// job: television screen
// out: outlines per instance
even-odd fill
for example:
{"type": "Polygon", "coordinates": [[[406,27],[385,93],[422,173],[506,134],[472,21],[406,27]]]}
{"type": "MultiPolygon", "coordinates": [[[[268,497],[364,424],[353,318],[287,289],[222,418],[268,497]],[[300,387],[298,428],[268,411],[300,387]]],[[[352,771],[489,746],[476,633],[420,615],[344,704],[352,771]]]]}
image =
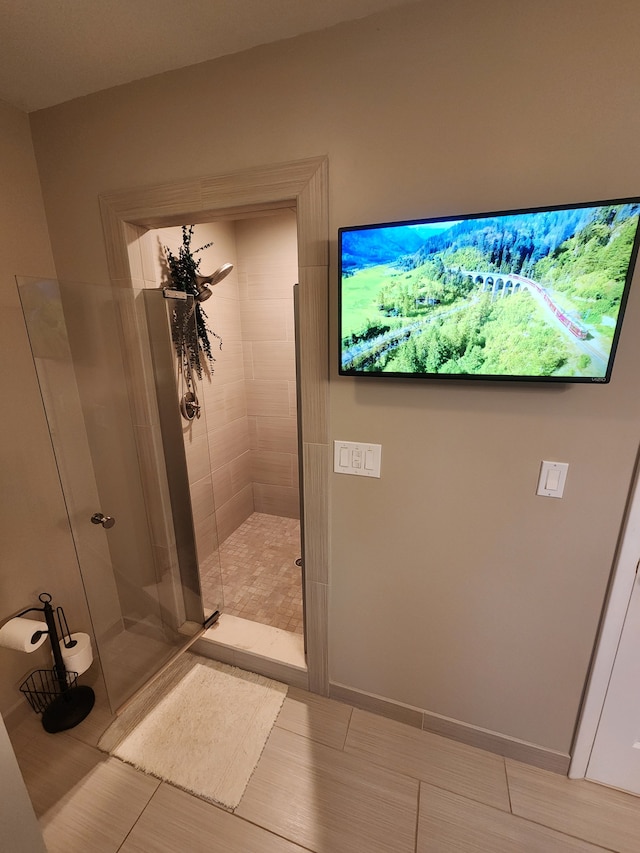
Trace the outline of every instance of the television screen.
{"type": "Polygon", "coordinates": [[[640,197],[601,202],[340,228],[339,233],[339,278],[340,374],[352,376],[441,377],[605,383],[609,379],[638,248],[640,197]]]}

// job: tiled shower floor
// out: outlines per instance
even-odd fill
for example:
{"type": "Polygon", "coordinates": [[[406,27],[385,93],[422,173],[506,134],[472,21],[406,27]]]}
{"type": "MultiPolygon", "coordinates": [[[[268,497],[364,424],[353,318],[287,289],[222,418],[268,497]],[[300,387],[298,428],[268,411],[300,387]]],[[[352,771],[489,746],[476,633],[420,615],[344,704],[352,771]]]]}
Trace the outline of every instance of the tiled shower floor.
{"type": "Polygon", "coordinates": [[[294,563],[301,554],[299,520],[260,513],[254,513],[226,539],[213,559],[201,568],[201,583],[205,607],[215,608],[220,606],[220,575],[222,576],[223,598],[223,613],[296,633],[303,634],[301,568],[294,563]]]}

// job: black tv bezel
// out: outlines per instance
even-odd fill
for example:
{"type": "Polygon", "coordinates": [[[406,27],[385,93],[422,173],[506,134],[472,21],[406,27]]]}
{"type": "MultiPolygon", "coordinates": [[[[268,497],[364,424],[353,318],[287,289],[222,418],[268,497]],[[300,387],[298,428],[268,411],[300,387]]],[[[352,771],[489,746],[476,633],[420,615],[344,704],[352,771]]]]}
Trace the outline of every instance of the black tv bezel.
{"type": "Polygon", "coordinates": [[[400,379],[423,381],[451,382],[512,382],[568,384],[606,384],[610,382],[640,245],[640,216],[630,256],[605,375],[601,377],[508,375],[461,373],[416,373],[346,369],[342,367],[343,281],[343,235],[348,232],[477,219],[601,207],[611,205],[640,204],[640,196],[626,197],[574,203],[469,213],[459,215],[429,216],[411,219],[338,227],[338,376],[355,378],[400,379]]]}

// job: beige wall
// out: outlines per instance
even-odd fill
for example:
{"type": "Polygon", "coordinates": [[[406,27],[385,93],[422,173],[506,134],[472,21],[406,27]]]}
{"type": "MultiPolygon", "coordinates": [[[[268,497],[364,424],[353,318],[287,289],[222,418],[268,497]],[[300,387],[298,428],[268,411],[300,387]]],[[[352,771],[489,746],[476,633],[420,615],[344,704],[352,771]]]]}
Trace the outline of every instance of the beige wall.
{"type": "MultiPolygon", "coordinates": [[[[72,541],[15,282],[15,276],[53,276],[55,272],[46,225],[27,116],[0,102],[0,336],[3,366],[0,372],[0,398],[2,402],[2,439],[0,446],[1,495],[0,520],[0,620],[21,609],[38,605],[38,595],[44,591],[51,592],[55,605],[64,605],[72,630],[89,630],[88,616],[72,541]]],[[[0,712],[4,714],[25,702],[17,687],[31,670],[48,665],[49,648],[47,644],[30,656],[0,648],[0,712]]]]}
{"type": "MultiPolygon", "coordinates": [[[[107,271],[97,198],[102,192],[326,154],[329,158],[331,234],[342,225],[632,195],[640,190],[638,156],[640,57],[636,46],[640,9],[626,0],[542,0],[532,5],[500,0],[436,0],[115,89],[32,115],[32,127],[56,264],[62,278],[106,282],[107,271]]],[[[382,478],[377,480],[331,476],[330,673],[337,682],[563,752],[569,750],[637,451],[639,415],[640,295],[633,289],[611,385],[559,387],[423,384],[338,378],[332,365],[331,408],[333,438],[382,443],[382,478]],[[542,458],[571,463],[563,501],[539,499],[534,490],[542,458]]],[[[44,437],[38,436],[33,452],[44,452],[44,437]]],[[[23,517],[15,528],[21,537],[27,528],[23,517]]]]}
{"type": "Polygon", "coordinates": [[[40,829],[9,739],[3,721],[0,717],[0,758],[2,766],[2,773],[0,777],[0,833],[6,845],[10,844],[14,853],[47,853],[40,829]]]}

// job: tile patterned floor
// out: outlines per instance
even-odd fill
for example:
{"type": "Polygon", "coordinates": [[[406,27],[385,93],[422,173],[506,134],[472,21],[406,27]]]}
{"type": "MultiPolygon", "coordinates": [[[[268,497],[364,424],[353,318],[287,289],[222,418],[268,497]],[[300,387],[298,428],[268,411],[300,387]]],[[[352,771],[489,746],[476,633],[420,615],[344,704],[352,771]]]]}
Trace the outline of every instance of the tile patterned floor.
{"type": "Polygon", "coordinates": [[[220,605],[220,578],[222,578],[223,613],[299,634],[303,634],[301,568],[294,563],[301,553],[299,520],[254,512],[223,544],[207,565],[201,566],[201,582],[205,607],[214,608],[220,605]]]}
{"type": "MultiPolygon", "coordinates": [[[[68,732],[47,736],[34,714],[9,733],[50,853],[213,853],[519,853],[637,853],[640,834],[640,798],[582,780],[575,781],[373,715],[339,702],[291,688],[266,746],[238,807],[229,813],[104,755],[94,745],[110,719],[98,705],[87,720],[68,732]]],[[[0,849],[10,851],[11,839],[1,839],[0,849]]]]}

